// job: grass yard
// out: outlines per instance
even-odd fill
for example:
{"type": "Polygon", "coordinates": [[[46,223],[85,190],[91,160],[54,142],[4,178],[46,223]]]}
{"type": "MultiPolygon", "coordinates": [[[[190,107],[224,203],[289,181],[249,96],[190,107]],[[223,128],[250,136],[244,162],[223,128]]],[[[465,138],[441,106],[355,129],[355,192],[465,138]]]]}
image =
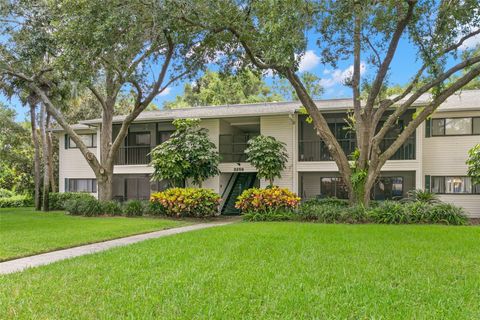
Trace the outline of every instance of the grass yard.
{"type": "Polygon", "coordinates": [[[149,241],[88,256],[81,257],[11,275],[0,277],[0,318],[88,319],[295,319],[480,319],[480,227],[356,225],[327,225],[303,223],[240,223],[232,225],[197,231],[149,241]]]}
{"type": "Polygon", "coordinates": [[[60,211],[45,213],[35,212],[33,208],[0,208],[0,261],[23,256],[89,243],[157,230],[179,226],[185,223],[178,221],[148,218],[99,217],[95,218],[90,218],[66,215],[60,211]]]}

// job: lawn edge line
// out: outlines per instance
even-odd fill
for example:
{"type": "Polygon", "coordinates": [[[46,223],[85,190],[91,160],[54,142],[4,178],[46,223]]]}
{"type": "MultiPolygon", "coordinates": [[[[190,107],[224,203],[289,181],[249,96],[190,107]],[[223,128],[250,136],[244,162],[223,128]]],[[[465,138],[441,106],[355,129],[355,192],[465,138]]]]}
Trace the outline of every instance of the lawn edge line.
{"type": "Polygon", "coordinates": [[[18,256],[12,258],[2,259],[0,257],[0,263],[14,260],[24,258],[31,257],[36,255],[48,253],[61,250],[69,249],[86,245],[104,242],[106,241],[115,240],[127,237],[145,234],[151,233],[153,232],[167,230],[187,226],[197,224],[195,223],[189,223],[181,225],[172,227],[167,227],[160,229],[155,229],[148,231],[144,231],[136,233],[128,234],[121,236],[111,238],[107,238],[100,240],[96,241],[82,242],[82,243],[69,246],[57,247],[55,249],[43,251],[39,251],[35,253],[18,256]]]}

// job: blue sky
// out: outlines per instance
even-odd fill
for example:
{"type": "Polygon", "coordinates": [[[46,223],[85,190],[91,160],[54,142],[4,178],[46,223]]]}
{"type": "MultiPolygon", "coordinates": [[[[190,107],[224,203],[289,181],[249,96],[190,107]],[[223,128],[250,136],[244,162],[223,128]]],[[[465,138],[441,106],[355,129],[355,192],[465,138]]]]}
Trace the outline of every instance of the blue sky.
{"type": "MultiPolygon", "coordinates": [[[[343,85],[342,81],[352,69],[352,61],[345,61],[339,64],[336,69],[321,64],[319,55],[319,51],[315,44],[316,39],[315,34],[309,34],[309,44],[300,64],[300,68],[299,72],[307,71],[315,74],[321,78],[321,82],[324,89],[323,99],[350,97],[352,96],[351,89],[343,85]]],[[[400,43],[394,59],[391,65],[390,76],[389,80],[390,84],[398,84],[402,85],[408,82],[418,69],[420,64],[416,57],[416,52],[413,47],[407,40],[403,39],[400,43]]],[[[183,91],[184,82],[178,82],[166,90],[154,100],[155,104],[161,107],[165,101],[174,100],[177,95],[181,95],[183,91]]],[[[10,101],[0,94],[0,100],[6,104],[15,108],[17,112],[17,121],[23,121],[28,118],[28,109],[22,106],[18,99],[14,98],[10,101]]],[[[375,69],[364,62],[362,65],[362,77],[372,77],[375,73],[375,69]]],[[[470,48],[480,43],[480,37],[477,37],[465,43],[464,48],[470,48]]],[[[266,77],[266,83],[272,84],[272,77],[266,77]]],[[[210,66],[214,69],[214,65],[210,66]]]]}

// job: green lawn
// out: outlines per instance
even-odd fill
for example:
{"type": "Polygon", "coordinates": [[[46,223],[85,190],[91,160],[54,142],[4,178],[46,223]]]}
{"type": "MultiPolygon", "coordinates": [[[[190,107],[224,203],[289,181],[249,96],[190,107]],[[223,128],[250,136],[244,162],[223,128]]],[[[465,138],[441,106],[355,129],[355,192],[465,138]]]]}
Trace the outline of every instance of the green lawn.
{"type": "Polygon", "coordinates": [[[62,212],[54,212],[44,213],[36,212],[31,208],[0,208],[0,261],[17,257],[34,254],[77,245],[89,243],[157,230],[179,226],[184,222],[170,220],[147,218],[132,218],[114,217],[106,218],[102,217],[96,218],[90,218],[75,216],[69,216],[62,212]]]}
{"type": "Polygon", "coordinates": [[[0,277],[0,318],[84,319],[314,319],[480,319],[480,227],[357,225],[328,225],[301,223],[240,223],[232,225],[197,231],[149,241],[88,256],[81,257],[11,275],[0,277]]]}

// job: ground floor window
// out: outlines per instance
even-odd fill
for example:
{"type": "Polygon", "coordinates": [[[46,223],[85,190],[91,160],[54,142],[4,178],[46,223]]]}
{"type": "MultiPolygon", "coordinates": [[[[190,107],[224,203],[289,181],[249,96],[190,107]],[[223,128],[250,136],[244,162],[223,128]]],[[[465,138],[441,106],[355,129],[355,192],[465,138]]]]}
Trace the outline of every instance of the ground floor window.
{"type": "MultiPolygon", "coordinates": [[[[348,194],[346,186],[342,179],[337,172],[303,172],[299,174],[299,193],[303,199],[334,197],[341,199],[348,199],[348,194]]],[[[371,198],[374,200],[395,200],[400,199],[406,196],[407,191],[415,189],[415,171],[392,171],[390,172],[384,172],[377,180],[371,191],[371,198]]]]}
{"type": "Polygon", "coordinates": [[[113,187],[112,191],[114,200],[123,201],[134,199],[143,200],[149,200],[151,193],[165,190],[173,186],[168,180],[156,181],[151,181],[151,176],[148,174],[115,174],[113,178],[113,187]]]}
{"type": "Polygon", "coordinates": [[[460,176],[431,176],[431,191],[435,193],[442,194],[480,194],[480,185],[473,185],[470,177],[460,176]]]}
{"type": "Polygon", "coordinates": [[[403,189],[404,181],[403,177],[380,177],[375,185],[373,195],[372,195],[375,200],[397,199],[402,197],[404,191],[403,189]]]}
{"type": "Polygon", "coordinates": [[[97,186],[96,179],[67,179],[69,178],[65,179],[65,191],[68,192],[79,192],[96,193],[97,191],[97,186]]]}
{"type": "Polygon", "coordinates": [[[320,192],[321,196],[326,197],[335,197],[341,199],[348,199],[348,192],[344,182],[340,177],[322,177],[320,180],[320,192]]]}
{"type": "MultiPolygon", "coordinates": [[[[381,200],[401,198],[403,194],[403,177],[380,177],[377,181],[374,187],[372,194],[372,198],[376,200],[381,200]]],[[[341,177],[322,177],[320,184],[320,193],[321,197],[335,197],[341,199],[348,199],[348,192],[344,182],[341,177]]]]}

